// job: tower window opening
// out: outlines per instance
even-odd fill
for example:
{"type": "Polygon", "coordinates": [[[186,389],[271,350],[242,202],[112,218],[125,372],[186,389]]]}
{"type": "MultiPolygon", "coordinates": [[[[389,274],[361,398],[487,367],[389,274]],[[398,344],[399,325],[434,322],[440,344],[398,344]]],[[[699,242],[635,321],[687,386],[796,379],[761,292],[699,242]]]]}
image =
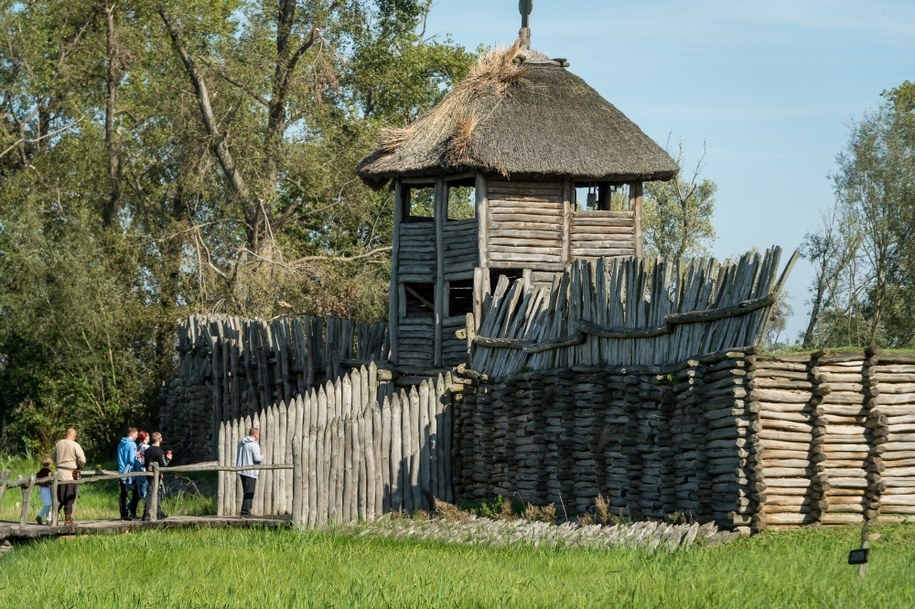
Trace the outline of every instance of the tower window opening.
{"type": "Polygon", "coordinates": [[[406,318],[430,318],[434,317],[435,311],[435,283],[405,283],[404,286],[406,313],[406,318]]]}
{"type": "Polygon", "coordinates": [[[455,280],[449,282],[448,287],[448,307],[447,316],[462,316],[473,311],[473,279],[455,280]]]}
{"type": "Polygon", "coordinates": [[[417,184],[415,185],[405,185],[403,190],[404,214],[404,220],[408,222],[422,222],[426,221],[430,222],[434,219],[435,199],[435,188],[434,184],[417,184]]]}
{"type": "Polygon", "coordinates": [[[474,178],[467,178],[467,179],[447,181],[447,220],[470,220],[475,217],[476,209],[476,191],[474,178]]]}
{"type": "Polygon", "coordinates": [[[630,204],[629,189],[626,184],[616,184],[608,182],[578,182],[574,184],[575,202],[575,210],[580,212],[593,211],[630,211],[630,204]]]}

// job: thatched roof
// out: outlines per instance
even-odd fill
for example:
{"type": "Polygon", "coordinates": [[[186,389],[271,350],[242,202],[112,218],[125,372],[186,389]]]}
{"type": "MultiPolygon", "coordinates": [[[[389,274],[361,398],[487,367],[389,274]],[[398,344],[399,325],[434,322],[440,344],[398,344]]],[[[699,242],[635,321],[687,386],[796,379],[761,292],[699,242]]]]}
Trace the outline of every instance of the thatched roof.
{"type": "Polygon", "coordinates": [[[395,177],[416,177],[476,171],[514,177],[571,177],[577,179],[622,182],[636,180],[668,180],[677,173],[678,167],[672,158],[636,125],[580,78],[569,72],[560,64],[535,51],[521,49],[517,46],[485,56],[471,74],[430,111],[405,129],[387,130],[378,148],[359,162],[358,173],[367,183],[378,186],[395,177]]]}

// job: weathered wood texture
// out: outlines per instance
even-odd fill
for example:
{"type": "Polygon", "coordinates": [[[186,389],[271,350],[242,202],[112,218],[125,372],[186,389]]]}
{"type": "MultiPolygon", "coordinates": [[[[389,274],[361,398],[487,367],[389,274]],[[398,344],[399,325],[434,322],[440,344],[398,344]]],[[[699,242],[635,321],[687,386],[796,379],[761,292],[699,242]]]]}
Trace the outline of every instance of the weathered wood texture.
{"type": "Polygon", "coordinates": [[[586,367],[527,372],[490,379],[481,375],[464,394],[455,416],[455,488],[460,500],[484,500],[498,493],[539,504],[552,502],[575,514],[593,509],[595,497],[605,497],[614,513],[634,518],[662,518],[677,511],[698,520],[749,532],[811,524],[840,524],[865,520],[896,521],[915,519],[915,395],[908,375],[915,374],[915,358],[872,353],[786,357],[758,355],[750,348],[700,356],[672,366],[586,367]]]}
{"type": "MultiPolygon", "coordinates": [[[[261,430],[261,444],[267,464],[291,457],[293,470],[260,472],[254,509],[254,515],[291,515],[294,523],[311,527],[368,519],[389,511],[431,509],[434,498],[453,502],[451,478],[452,381],[450,373],[387,396],[379,403],[377,369],[373,365],[352,370],[335,381],[297,396],[291,403],[273,405],[248,418],[225,421],[219,427],[219,465],[234,466],[236,446],[252,424],[261,430]]],[[[241,498],[237,491],[237,474],[230,471],[220,473],[218,515],[233,516],[239,509],[241,498]]]]}
{"type": "Polygon", "coordinates": [[[653,262],[635,258],[600,258],[595,261],[577,261],[555,279],[551,289],[526,290],[520,280],[510,286],[504,276],[491,294],[485,295],[471,356],[471,368],[494,377],[511,374],[522,369],[547,370],[573,366],[675,364],[695,355],[757,344],[772,306],[796,257],[796,252],[777,282],[776,278],[781,250],[775,247],[762,256],[751,252],[735,263],[719,263],[711,259],[697,259],[679,274],[664,260],[653,262]]]}
{"type": "Polygon", "coordinates": [[[201,461],[215,458],[218,429],[220,422],[252,414],[281,401],[287,403],[308,390],[340,375],[353,366],[386,359],[388,349],[386,325],[361,323],[337,318],[277,318],[269,322],[222,316],[192,316],[178,328],[179,375],[166,388],[159,426],[172,447],[188,461],[201,461]]]}

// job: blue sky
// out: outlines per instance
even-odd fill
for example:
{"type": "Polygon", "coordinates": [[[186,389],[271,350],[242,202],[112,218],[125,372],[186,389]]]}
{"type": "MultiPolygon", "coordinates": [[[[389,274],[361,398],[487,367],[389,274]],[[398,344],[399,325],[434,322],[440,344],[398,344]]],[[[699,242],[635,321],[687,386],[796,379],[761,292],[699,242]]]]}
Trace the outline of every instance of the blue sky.
{"type": "MultiPolygon", "coordinates": [[[[532,46],[550,56],[568,58],[571,71],[580,76],[657,141],[674,149],[682,142],[686,168],[691,168],[706,147],[702,175],[715,181],[719,186],[714,222],[718,235],[712,249],[716,258],[735,256],[753,247],[783,246],[787,254],[799,247],[806,233],[817,229],[822,213],[832,205],[833,195],[829,174],[835,171],[835,156],[847,143],[850,123],[881,104],[880,92],[915,78],[915,2],[899,0],[858,1],[832,0],[767,0],[763,2],[713,0],[620,2],[588,0],[533,0],[532,46]]],[[[435,0],[427,27],[427,35],[451,38],[472,50],[479,45],[507,46],[515,40],[520,23],[517,0],[435,0]]],[[[794,313],[788,331],[792,339],[806,324],[812,268],[802,259],[788,282],[794,313]]]]}

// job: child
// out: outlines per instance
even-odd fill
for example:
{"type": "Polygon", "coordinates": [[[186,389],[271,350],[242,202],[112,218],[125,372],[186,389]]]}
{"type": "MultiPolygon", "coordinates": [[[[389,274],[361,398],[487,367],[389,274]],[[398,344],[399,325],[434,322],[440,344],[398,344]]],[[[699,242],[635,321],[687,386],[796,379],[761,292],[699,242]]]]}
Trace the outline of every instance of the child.
{"type": "MultiPolygon", "coordinates": [[[[52,506],[52,500],[51,491],[52,483],[50,480],[39,484],[40,495],[42,500],[42,508],[36,519],[37,525],[50,524],[49,516],[52,506]]],[[[51,465],[52,461],[49,457],[45,457],[42,461],[42,468],[36,473],[36,478],[39,479],[51,476],[51,465]]]]}

